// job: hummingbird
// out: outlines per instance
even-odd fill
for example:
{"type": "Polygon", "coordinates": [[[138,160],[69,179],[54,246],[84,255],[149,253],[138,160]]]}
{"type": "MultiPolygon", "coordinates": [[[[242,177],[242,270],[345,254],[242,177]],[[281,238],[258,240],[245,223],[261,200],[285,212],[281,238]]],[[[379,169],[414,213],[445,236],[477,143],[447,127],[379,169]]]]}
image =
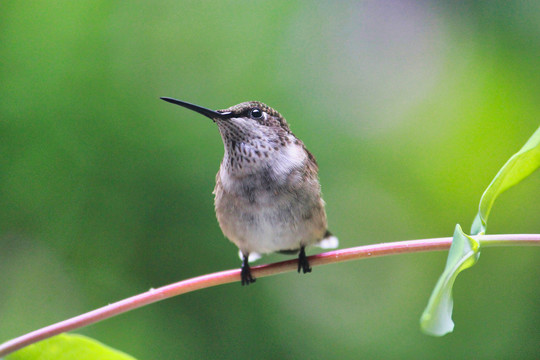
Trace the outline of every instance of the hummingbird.
{"type": "Polygon", "coordinates": [[[184,107],[210,118],[218,127],[224,146],[224,155],[216,178],[214,206],[218,222],[224,235],[239,248],[239,254],[242,261],[241,282],[244,286],[256,281],[248,264],[264,254],[276,252],[288,254],[298,254],[298,272],[309,273],[311,269],[305,250],[306,246],[315,245],[324,248],[334,248],[338,246],[338,241],[327,228],[327,219],[318,176],[318,167],[315,157],[308,151],[303,142],[292,133],[286,120],[278,111],[258,101],[243,102],[222,110],[213,110],[169,97],[160,97],[165,101],[184,107]]]}

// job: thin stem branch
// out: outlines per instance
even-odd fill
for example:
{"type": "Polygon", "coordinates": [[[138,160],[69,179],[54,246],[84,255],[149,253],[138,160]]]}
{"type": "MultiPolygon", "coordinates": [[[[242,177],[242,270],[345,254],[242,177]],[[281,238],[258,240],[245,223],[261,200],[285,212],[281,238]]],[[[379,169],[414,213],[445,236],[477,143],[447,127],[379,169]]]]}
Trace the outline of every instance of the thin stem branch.
{"type": "MultiPolygon", "coordinates": [[[[145,292],[134,296],[43,328],[8,341],[0,345],[0,357],[6,355],[23,347],[64,332],[74,330],[152,303],[185,293],[223,284],[240,281],[240,269],[234,269],[205,275],[185,280],[145,292]]],[[[333,251],[308,257],[311,266],[315,266],[361,259],[406,253],[448,250],[452,241],[451,237],[404,241],[363,246],[333,251]]],[[[474,237],[481,242],[482,247],[499,246],[524,246],[531,245],[540,246],[540,234],[519,234],[515,235],[486,235],[474,237]]],[[[290,260],[281,262],[252,267],[251,271],[256,278],[260,278],[297,270],[297,260],[290,260]]]]}

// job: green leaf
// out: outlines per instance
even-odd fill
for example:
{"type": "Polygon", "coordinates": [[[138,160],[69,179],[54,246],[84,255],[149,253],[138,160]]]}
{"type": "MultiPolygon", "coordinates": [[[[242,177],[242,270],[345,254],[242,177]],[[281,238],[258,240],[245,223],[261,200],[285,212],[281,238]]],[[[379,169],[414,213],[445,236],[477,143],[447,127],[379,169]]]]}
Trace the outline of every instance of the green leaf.
{"type": "MultiPolygon", "coordinates": [[[[445,269],[438,281],[436,286],[421,317],[420,322],[422,331],[429,335],[442,336],[452,331],[454,324],[451,318],[453,309],[452,288],[458,274],[476,263],[480,255],[480,243],[464,233],[458,223],[455,230],[445,269]]],[[[479,206],[479,210],[473,222],[471,230],[472,235],[485,234],[488,217],[494,202],[498,195],[518,183],[537,169],[540,165],[540,126],[522,148],[508,160],[496,175],[482,196],[479,206]]]]}
{"type": "Polygon", "coordinates": [[[453,330],[454,324],[451,317],[453,308],[452,289],[453,285],[458,274],[462,271],[474,265],[477,261],[479,257],[479,243],[475,240],[463,232],[459,224],[455,228],[453,240],[449,253],[446,266],[433,291],[427,306],[422,315],[420,321],[421,328],[424,333],[435,336],[442,336],[453,330]]]}
{"type": "Polygon", "coordinates": [[[9,355],[4,359],[11,360],[83,360],[135,360],[135,358],[105,345],[93,339],[77,334],[61,334],[59,335],[28,346],[9,355]]]}
{"type": "Polygon", "coordinates": [[[484,234],[486,230],[487,220],[493,204],[498,195],[518,183],[537,169],[540,165],[540,126],[523,147],[507,161],[494,178],[482,196],[479,207],[479,211],[473,223],[471,230],[471,235],[484,234]]]}

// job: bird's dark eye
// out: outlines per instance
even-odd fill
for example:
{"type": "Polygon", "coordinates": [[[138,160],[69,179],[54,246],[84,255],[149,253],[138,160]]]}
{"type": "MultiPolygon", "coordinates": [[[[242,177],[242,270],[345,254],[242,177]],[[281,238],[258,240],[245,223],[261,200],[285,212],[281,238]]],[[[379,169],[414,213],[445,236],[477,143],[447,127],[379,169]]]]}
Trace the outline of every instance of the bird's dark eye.
{"type": "Polygon", "coordinates": [[[253,119],[260,119],[263,115],[262,111],[258,108],[252,108],[250,111],[250,117],[253,119]]]}

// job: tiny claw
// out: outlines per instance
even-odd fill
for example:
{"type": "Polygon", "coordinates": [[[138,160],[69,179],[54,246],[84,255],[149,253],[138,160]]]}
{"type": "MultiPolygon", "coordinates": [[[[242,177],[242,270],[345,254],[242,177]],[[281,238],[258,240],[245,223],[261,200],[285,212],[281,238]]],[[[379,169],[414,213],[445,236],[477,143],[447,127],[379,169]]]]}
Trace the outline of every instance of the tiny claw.
{"type": "Polygon", "coordinates": [[[250,285],[248,284],[253,283],[257,280],[252,276],[250,267],[248,263],[248,260],[249,256],[244,255],[243,258],[241,270],[241,284],[244,285],[250,285]]]}
{"type": "Polygon", "coordinates": [[[309,262],[305,253],[305,247],[302,246],[300,250],[299,256],[298,259],[298,274],[302,270],[304,274],[312,271],[312,269],[309,264],[309,262]]]}

